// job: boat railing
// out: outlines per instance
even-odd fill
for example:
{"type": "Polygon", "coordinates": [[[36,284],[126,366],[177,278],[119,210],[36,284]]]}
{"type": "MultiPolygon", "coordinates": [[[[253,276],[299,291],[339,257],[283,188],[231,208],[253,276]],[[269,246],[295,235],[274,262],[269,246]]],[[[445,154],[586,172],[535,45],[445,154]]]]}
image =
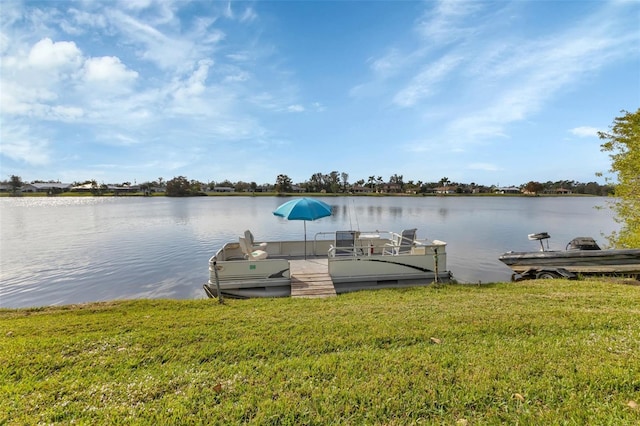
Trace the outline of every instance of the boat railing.
{"type": "MultiPolygon", "coordinates": [[[[384,231],[377,230],[373,231],[348,231],[351,232],[355,232],[356,240],[361,239],[390,239],[394,233],[391,231],[384,231]]],[[[323,232],[319,232],[315,234],[315,240],[334,240],[336,236],[336,231],[325,231],[323,232]]]]}
{"type": "Polygon", "coordinates": [[[377,255],[385,254],[385,248],[388,248],[390,244],[393,244],[394,236],[398,234],[391,231],[384,231],[376,230],[374,231],[353,231],[321,232],[317,233],[314,241],[327,240],[335,242],[330,247],[328,253],[329,257],[341,257],[346,256],[353,257],[377,255]]]}
{"type": "MultiPolygon", "coordinates": [[[[380,255],[393,253],[392,248],[399,234],[389,231],[373,230],[375,231],[325,231],[316,233],[313,239],[309,241],[306,250],[309,255],[336,257],[351,256],[355,257],[362,256],[380,255]],[[350,242],[348,238],[353,238],[350,242]]],[[[299,255],[304,254],[303,245],[298,241],[276,241],[268,243],[265,250],[269,253],[269,257],[278,257],[287,256],[292,254],[299,255]]],[[[210,263],[214,260],[221,261],[235,261],[244,259],[244,255],[238,242],[233,241],[225,243],[211,258],[210,263]]],[[[432,247],[446,244],[438,241],[414,240],[412,254],[428,253],[432,251],[432,247]]]]}

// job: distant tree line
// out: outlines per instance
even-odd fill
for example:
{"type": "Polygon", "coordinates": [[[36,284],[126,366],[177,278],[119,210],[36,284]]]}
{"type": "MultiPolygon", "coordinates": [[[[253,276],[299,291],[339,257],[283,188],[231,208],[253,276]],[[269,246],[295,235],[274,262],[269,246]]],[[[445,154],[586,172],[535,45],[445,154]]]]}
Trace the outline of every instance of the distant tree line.
{"type": "MultiPolygon", "coordinates": [[[[326,174],[319,172],[312,174],[308,180],[295,184],[287,174],[279,174],[273,184],[240,181],[234,182],[229,180],[202,182],[182,176],[178,176],[166,182],[163,178],[134,185],[128,182],[109,185],[97,183],[96,179],[72,183],[73,187],[88,191],[95,195],[104,195],[114,188],[127,188],[147,194],[156,193],[164,193],[168,196],[189,196],[204,195],[208,192],[257,192],[290,193],[317,193],[340,194],[364,193],[403,194],[477,194],[499,192],[503,189],[494,185],[489,186],[472,183],[456,182],[444,177],[437,181],[428,182],[409,180],[405,181],[402,174],[393,174],[386,180],[380,176],[372,175],[366,179],[360,179],[354,182],[349,182],[349,173],[333,171],[326,174]]],[[[603,185],[596,182],[585,183],[571,180],[541,182],[533,181],[507,188],[526,194],[544,194],[567,193],[606,196],[614,193],[614,185],[608,183],[603,185]]],[[[17,195],[24,184],[19,176],[12,175],[9,180],[2,182],[4,190],[17,195]]],[[[44,181],[34,181],[30,183],[48,183],[44,181]]]]}

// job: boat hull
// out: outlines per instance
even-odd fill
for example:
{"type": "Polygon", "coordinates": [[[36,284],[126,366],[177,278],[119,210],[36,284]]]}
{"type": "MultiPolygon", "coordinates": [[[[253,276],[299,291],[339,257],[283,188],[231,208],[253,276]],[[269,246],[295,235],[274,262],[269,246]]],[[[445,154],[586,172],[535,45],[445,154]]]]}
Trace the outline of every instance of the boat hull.
{"type": "Polygon", "coordinates": [[[210,259],[209,270],[210,279],[205,290],[209,296],[217,297],[217,288],[219,287],[223,297],[236,298],[277,297],[289,297],[291,293],[290,265],[288,259],[267,259],[258,261],[242,260],[220,261],[210,259]]]}
{"type": "MultiPolygon", "coordinates": [[[[258,298],[266,298],[291,297],[291,286],[290,282],[279,285],[272,282],[267,283],[263,286],[258,286],[256,282],[251,283],[247,286],[225,285],[226,284],[221,285],[221,291],[223,298],[239,299],[258,298]]],[[[203,286],[206,293],[210,298],[218,298],[218,293],[216,285],[211,283],[208,283],[203,286]]]]}
{"type": "Polygon", "coordinates": [[[354,259],[348,258],[339,258],[329,259],[329,272],[335,287],[337,294],[370,289],[394,288],[429,285],[435,282],[447,282],[451,280],[451,274],[445,269],[440,271],[446,264],[446,253],[438,254],[438,267],[434,262],[434,252],[430,251],[425,253],[390,256],[365,256],[354,259]]]}
{"type": "Polygon", "coordinates": [[[359,241],[362,245],[357,246],[349,255],[332,255],[332,241],[313,240],[308,242],[298,241],[287,241],[267,242],[263,249],[268,253],[268,258],[259,260],[248,260],[242,253],[237,243],[227,243],[209,260],[209,281],[203,287],[209,297],[217,297],[219,288],[223,297],[236,298],[277,297],[287,297],[292,295],[292,281],[303,281],[307,268],[315,264],[311,280],[329,281],[333,283],[335,294],[364,290],[428,285],[437,282],[451,282],[451,274],[446,269],[446,243],[438,241],[431,244],[422,244],[403,254],[391,254],[386,250],[389,240],[378,238],[373,242],[369,233],[366,241],[359,241]],[[292,273],[292,264],[296,265],[296,272],[292,273]]]}
{"type": "Polygon", "coordinates": [[[599,274],[603,275],[616,274],[624,274],[635,275],[640,274],[640,249],[628,249],[624,250],[579,250],[557,251],[523,252],[509,252],[502,255],[498,258],[516,273],[522,274],[534,270],[539,270],[551,268],[562,268],[572,272],[586,275],[599,274]]]}

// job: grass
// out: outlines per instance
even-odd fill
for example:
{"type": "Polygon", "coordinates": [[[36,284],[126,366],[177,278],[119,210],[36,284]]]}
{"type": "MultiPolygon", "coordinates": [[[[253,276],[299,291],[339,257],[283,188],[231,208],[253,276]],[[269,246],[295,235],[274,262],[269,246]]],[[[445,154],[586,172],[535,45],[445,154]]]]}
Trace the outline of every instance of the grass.
{"type": "Polygon", "coordinates": [[[139,300],[32,309],[0,310],[0,424],[72,423],[87,424],[386,424],[563,424],[634,425],[640,422],[640,287],[599,280],[571,281],[551,280],[481,286],[449,286],[352,293],[329,299],[297,299],[227,300],[224,306],[212,300],[139,300]]]}

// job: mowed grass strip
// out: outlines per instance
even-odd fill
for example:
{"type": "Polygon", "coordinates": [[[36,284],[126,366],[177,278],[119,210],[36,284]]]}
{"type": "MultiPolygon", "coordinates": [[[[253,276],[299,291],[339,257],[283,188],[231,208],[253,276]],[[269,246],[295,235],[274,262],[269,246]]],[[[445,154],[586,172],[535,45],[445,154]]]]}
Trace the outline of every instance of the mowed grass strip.
{"type": "Polygon", "coordinates": [[[640,287],[602,280],[569,281],[551,280],[477,286],[449,286],[360,292],[329,299],[297,299],[227,300],[225,306],[211,300],[174,301],[164,300],[125,301],[36,309],[0,310],[0,424],[72,423],[89,424],[386,424],[587,424],[636,425],[640,418],[640,287]]]}

